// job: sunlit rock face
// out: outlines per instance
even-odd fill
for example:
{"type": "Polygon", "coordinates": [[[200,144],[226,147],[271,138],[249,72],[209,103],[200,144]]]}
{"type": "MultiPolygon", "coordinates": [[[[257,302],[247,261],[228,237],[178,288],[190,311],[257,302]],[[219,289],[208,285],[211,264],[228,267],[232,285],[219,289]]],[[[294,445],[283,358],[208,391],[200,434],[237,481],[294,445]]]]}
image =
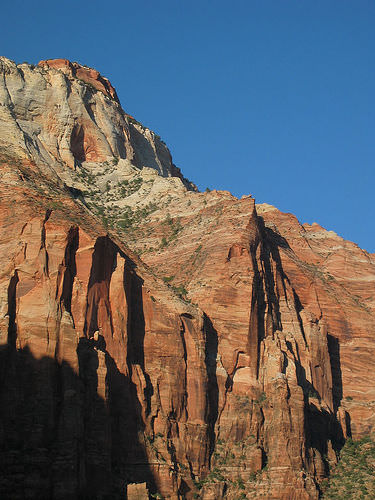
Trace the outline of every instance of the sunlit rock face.
{"type": "Polygon", "coordinates": [[[143,498],[147,497],[221,499],[254,498],[281,499],[318,499],[321,483],[337,462],[337,454],[348,436],[359,438],[372,432],[375,418],[374,357],[375,257],[317,225],[301,225],[292,214],[283,214],[270,205],[257,205],[250,195],[239,200],[223,190],[201,193],[179,172],[162,140],[123,111],[112,84],[93,69],[63,59],[43,61],[36,67],[0,59],[0,265],[0,445],[1,449],[0,492],[1,498],[143,498]]]}
{"type": "Polygon", "coordinates": [[[73,169],[84,162],[103,162],[107,160],[127,159],[138,167],[151,167],[161,175],[167,177],[174,176],[181,177],[188,187],[192,187],[182,176],[172,160],[169,150],[159,137],[122,110],[115,91],[110,82],[95,70],[62,59],[41,61],[36,68],[25,64],[18,65],[5,58],[0,58],[1,85],[0,83],[1,116],[4,126],[1,131],[1,145],[21,155],[31,156],[38,163],[42,162],[50,166],[56,173],[66,177],[70,171],[66,168],[73,169]]]}

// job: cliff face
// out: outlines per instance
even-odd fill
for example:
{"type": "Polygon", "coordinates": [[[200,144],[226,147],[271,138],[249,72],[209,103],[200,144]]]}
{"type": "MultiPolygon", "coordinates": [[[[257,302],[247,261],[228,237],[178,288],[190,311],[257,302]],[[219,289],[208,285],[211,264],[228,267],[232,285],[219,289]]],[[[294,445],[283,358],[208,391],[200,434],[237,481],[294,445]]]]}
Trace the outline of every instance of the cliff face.
{"type": "MultiPolygon", "coordinates": [[[[366,252],[317,226],[301,226],[294,216],[282,213],[270,206],[256,206],[251,198],[232,200],[225,194],[209,193],[206,197],[208,203],[189,216],[175,205],[168,207],[171,212],[184,214],[178,219],[181,228],[176,237],[170,239],[171,229],[177,225],[176,218],[161,229],[156,237],[168,244],[157,247],[155,242],[147,240],[150,247],[142,253],[142,259],[177,289],[185,289],[188,297],[202,308],[209,317],[218,339],[218,355],[215,369],[218,389],[218,407],[215,427],[217,440],[212,462],[226,478],[235,478],[240,475],[250,490],[253,471],[258,473],[251,495],[264,495],[268,498],[315,498],[313,481],[320,482],[334,466],[344,440],[349,435],[357,439],[372,432],[374,421],[374,388],[368,370],[373,370],[374,280],[374,262],[366,252]]],[[[142,251],[146,239],[139,230],[133,235],[135,244],[142,251]]],[[[158,222],[149,221],[142,232],[147,235],[153,223],[156,234],[158,222]]]]}
{"type": "MultiPolygon", "coordinates": [[[[168,149],[158,136],[125,113],[120,105],[115,91],[108,80],[104,78],[96,71],[65,60],[41,61],[36,68],[25,64],[17,65],[5,58],[0,58],[1,85],[0,83],[1,119],[9,126],[3,127],[0,140],[1,147],[21,157],[30,157],[39,165],[43,164],[49,168],[45,170],[50,176],[53,172],[65,179],[69,174],[69,169],[75,169],[84,162],[104,162],[109,159],[128,159],[137,167],[147,166],[154,169],[163,176],[182,176],[173,163],[168,149]]],[[[186,185],[190,188],[190,183],[183,178],[186,185]]]]}
{"type": "Polygon", "coordinates": [[[156,135],[139,124],[122,110],[113,86],[96,71],[65,60],[43,61],[35,68],[0,59],[0,157],[1,161],[0,304],[0,439],[1,455],[0,490],[3,498],[119,498],[161,494],[164,498],[219,498],[318,499],[321,482],[332,470],[347,436],[359,438],[373,432],[375,395],[371,374],[374,368],[375,263],[373,256],[317,225],[301,226],[295,217],[267,205],[256,205],[251,196],[239,200],[226,192],[197,193],[173,164],[168,150],[156,135]]]}
{"type": "Polygon", "coordinates": [[[1,319],[0,335],[2,364],[0,397],[2,468],[0,479],[2,498],[82,498],[123,497],[127,483],[148,482],[151,491],[161,490],[171,494],[182,486],[177,467],[201,471],[207,467],[210,440],[209,433],[205,347],[207,336],[202,312],[173,296],[164,284],[160,284],[129,250],[109,237],[99,221],[93,221],[81,205],[51,183],[46,184],[33,165],[2,162],[2,172],[10,184],[2,182],[1,225],[1,319]]]}

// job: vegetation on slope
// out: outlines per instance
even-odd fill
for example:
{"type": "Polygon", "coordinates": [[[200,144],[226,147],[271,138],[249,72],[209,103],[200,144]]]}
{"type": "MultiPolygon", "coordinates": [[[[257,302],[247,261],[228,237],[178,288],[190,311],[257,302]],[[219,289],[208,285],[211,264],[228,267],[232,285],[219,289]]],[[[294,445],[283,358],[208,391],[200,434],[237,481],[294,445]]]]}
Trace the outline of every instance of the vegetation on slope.
{"type": "Polygon", "coordinates": [[[375,498],[375,439],[368,436],[358,441],[347,440],[340,454],[340,460],[333,472],[330,478],[324,486],[323,500],[359,499],[368,500],[375,498]]]}

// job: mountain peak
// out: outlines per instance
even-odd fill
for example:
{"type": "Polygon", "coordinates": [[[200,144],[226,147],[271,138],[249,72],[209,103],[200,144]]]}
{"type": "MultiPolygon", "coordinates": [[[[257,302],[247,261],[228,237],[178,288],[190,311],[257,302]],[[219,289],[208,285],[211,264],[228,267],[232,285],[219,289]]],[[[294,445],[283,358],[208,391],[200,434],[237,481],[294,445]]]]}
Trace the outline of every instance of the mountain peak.
{"type": "Polygon", "coordinates": [[[96,70],[66,59],[51,59],[40,61],[37,66],[25,64],[17,64],[3,56],[0,60],[0,104],[2,108],[2,118],[0,124],[0,147],[22,158],[26,155],[43,168],[49,166],[50,172],[58,174],[65,182],[69,181],[70,172],[80,166],[105,162],[116,163],[121,159],[126,160],[137,169],[152,168],[162,177],[178,177],[188,190],[196,190],[195,186],[187,180],[173,163],[169,149],[159,136],[136,120],[122,109],[116,91],[108,79],[104,77],[96,70]]]}
{"type": "Polygon", "coordinates": [[[38,66],[44,68],[52,68],[60,70],[69,77],[77,78],[91,85],[96,89],[102,92],[107,96],[119,102],[116,91],[108,79],[102,76],[97,70],[84,65],[82,65],[77,62],[72,62],[66,59],[60,58],[43,60],[38,63],[38,66]]]}
{"type": "MultiPolygon", "coordinates": [[[[256,206],[253,197],[236,198],[226,191],[196,192],[174,165],[168,149],[161,138],[123,111],[109,82],[96,71],[64,59],[44,61],[34,66],[0,58],[0,362],[0,441],[4,459],[0,479],[0,498],[42,498],[47,490],[52,498],[169,498],[232,500],[236,498],[317,500],[326,486],[324,480],[335,468],[346,438],[364,439],[358,450],[368,449],[375,424],[374,347],[375,301],[375,263],[372,256],[315,223],[301,225],[295,216],[264,203],[256,206]]],[[[354,454],[350,440],[341,457],[354,454]]],[[[366,482],[371,464],[362,460],[366,482]]]]}

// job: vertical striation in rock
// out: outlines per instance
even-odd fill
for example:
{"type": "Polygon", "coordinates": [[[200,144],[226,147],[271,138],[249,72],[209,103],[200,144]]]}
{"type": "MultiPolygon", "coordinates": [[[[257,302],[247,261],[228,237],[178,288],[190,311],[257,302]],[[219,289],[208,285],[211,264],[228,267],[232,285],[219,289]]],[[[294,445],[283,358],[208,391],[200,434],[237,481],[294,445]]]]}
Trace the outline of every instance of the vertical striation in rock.
{"type": "Polygon", "coordinates": [[[375,395],[371,376],[374,366],[375,257],[316,224],[302,226],[293,215],[282,213],[269,205],[256,205],[251,195],[240,200],[223,191],[200,193],[180,174],[162,140],[123,111],[111,83],[94,70],[62,59],[43,61],[35,68],[0,58],[0,263],[0,497],[5,498],[122,498],[219,499],[255,498],[308,500],[319,498],[322,480],[331,474],[347,437],[361,438],[373,432],[375,395]]]}

